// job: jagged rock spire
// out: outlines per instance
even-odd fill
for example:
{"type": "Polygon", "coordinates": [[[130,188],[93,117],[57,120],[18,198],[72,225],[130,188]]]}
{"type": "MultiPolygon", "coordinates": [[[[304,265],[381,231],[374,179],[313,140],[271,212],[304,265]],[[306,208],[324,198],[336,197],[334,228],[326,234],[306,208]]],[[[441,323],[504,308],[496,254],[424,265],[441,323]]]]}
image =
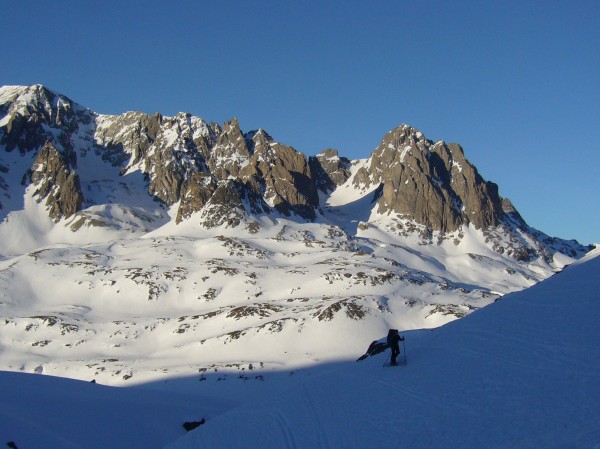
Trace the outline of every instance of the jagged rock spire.
{"type": "Polygon", "coordinates": [[[63,218],[68,218],[80,210],[83,203],[83,196],[78,175],[70,169],[67,161],[50,142],[47,142],[40,151],[32,168],[31,182],[35,187],[34,197],[40,202],[45,199],[49,215],[56,223],[63,218]]]}
{"type": "Polygon", "coordinates": [[[483,180],[475,168],[465,157],[461,146],[453,144],[449,145],[442,141],[434,143],[426,139],[421,132],[407,125],[402,125],[388,133],[372,154],[368,171],[370,175],[359,178],[363,181],[370,178],[371,182],[381,185],[381,194],[378,201],[378,213],[383,214],[394,213],[413,219],[419,224],[436,231],[449,232],[456,231],[461,224],[471,223],[477,228],[482,229],[500,224],[503,213],[497,185],[483,180]]]}

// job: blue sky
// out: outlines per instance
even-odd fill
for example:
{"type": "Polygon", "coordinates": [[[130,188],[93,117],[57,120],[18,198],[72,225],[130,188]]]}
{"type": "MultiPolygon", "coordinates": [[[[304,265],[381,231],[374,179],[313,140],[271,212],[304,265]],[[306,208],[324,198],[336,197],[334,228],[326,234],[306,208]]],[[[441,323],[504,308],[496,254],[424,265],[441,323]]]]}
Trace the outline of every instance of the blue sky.
{"type": "Polygon", "coordinates": [[[367,158],[387,131],[405,122],[421,130],[429,139],[460,143],[483,177],[498,184],[502,196],[510,198],[529,224],[551,235],[600,243],[600,2],[596,1],[370,1],[213,1],[56,1],[3,0],[0,18],[1,66],[0,85],[41,83],[100,113],[121,113],[131,109],[172,115],[182,110],[221,124],[235,115],[244,130],[264,128],[276,139],[310,155],[332,146],[349,158],[367,158]]]}

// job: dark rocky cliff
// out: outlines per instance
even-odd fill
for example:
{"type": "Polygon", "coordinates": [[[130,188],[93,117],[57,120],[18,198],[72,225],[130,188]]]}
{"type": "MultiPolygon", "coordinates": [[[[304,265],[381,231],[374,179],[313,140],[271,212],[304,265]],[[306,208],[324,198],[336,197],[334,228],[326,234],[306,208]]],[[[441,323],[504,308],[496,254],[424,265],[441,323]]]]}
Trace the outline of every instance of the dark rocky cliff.
{"type": "MultiPolygon", "coordinates": [[[[125,176],[136,172],[144,175],[146,193],[164,207],[177,206],[175,220],[178,224],[194,218],[206,227],[255,223],[257,214],[294,216],[298,220],[313,221],[323,215],[318,192],[326,196],[342,185],[361,191],[374,191],[375,202],[366,206],[383,216],[389,215],[411,222],[400,234],[417,229],[424,235],[453,233],[466,224],[489,234],[500,252],[506,250],[501,241],[521,242],[513,245],[515,255],[526,259],[542,253],[545,243],[569,251],[572,245],[530,228],[509,201],[500,197],[496,184],[484,180],[467,158],[459,145],[430,141],[419,131],[405,124],[387,133],[362,168],[352,171],[356,162],[340,156],[337,150],[329,149],[309,158],[295,149],[276,141],[263,130],[244,132],[235,118],[219,126],[186,113],[165,117],[157,113],[128,112],[121,115],[100,115],[40,85],[3,88],[0,92],[0,191],[8,200],[20,197],[13,180],[31,178],[38,201],[46,200],[51,218],[56,221],[71,216],[82,208],[117,200],[119,189],[129,189],[125,176]],[[84,171],[88,177],[95,167],[83,171],[77,166],[91,154],[98,156],[115,175],[110,183],[100,175],[92,181],[79,178],[84,171]],[[36,160],[23,171],[18,159],[33,161],[35,153],[36,160]],[[93,193],[107,187],[112,191],[96,197],[93,193]],[[526,242],[525,234],[531,237],[538,249],[526,242]]],[[[5,217],[8,212],[0,199],[0,211],[5,217]]]]}

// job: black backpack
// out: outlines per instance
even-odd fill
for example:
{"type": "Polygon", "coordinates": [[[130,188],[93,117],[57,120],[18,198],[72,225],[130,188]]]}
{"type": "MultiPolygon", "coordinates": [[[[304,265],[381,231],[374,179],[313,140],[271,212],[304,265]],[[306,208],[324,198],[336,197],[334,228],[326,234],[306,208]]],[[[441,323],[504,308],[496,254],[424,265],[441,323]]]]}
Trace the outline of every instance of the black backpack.
{"type": "Polygon", "coordinates": [[[398,330],[396,329],[390,329],[387,336],[387,343],[391,345],[397,337],[398,333],[398,330]]]}

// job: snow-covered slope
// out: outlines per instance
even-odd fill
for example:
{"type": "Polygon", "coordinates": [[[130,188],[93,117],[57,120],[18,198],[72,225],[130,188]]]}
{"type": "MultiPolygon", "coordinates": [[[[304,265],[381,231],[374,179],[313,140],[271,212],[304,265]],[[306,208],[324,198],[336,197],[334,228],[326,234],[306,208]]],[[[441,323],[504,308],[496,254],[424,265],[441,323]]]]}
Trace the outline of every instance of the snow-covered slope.
{"type": "Polygon", "coordinates": [[[294,369],[264,370],[259,367],[243,371],[207,372],[184,378],[172,378],[124,389],[30,374],[0,372],[0,443],[14,442],[19,448],[156,448],[183,449],[205,447],[232,448],[460,448],[471,447],[516,448],[594,448],[600,444],[600,378],[599,321],[600,257],[591,257],[522,292],[510,294],[493,304],[466,317],[436,329],[405,332],[408,365],[395,368],[381,367],[388,354],[380,354],[357,363],[348,356],[336,361],[294,369]],[[184,421],[198,421],[206,418],[206,423],[187,435],[181,426],[184,421]]]}
{"type": "Polygon", "coordinates": [[[490,304],[504,294],[526,288],[550,276],[591,249],[576,242],[553,239],[528,227],[516,210],[498,195],[496,184],[484,182],[458,146],[429,140],[407,124],[390,131],[368,159],[349,161],[331,149],[309,158],[260,130],[243,133],[236,119],[219,126],[182,112],[173,117],[133,112],[112,116],[100,115],[41,85],[0,88],[0,356],[0,369],[58,375],[111,384],[140,382],[210,368],[289,367],[339,359],[361,350],[364,340],[375,338],[391,326],[402,330],[436,327],[490,304]]]}
{"type": "Polygon", "coordinates": [[[362,362],[334,364],[309,371],[302,380],[285,392],[243,405],[211,421],[206,425],[168,448],[175,449],[206,447],[234,448],[245,447],[264,447],[425,448],[438,447],[453,448],[476,447],[513,448],[593,448],[600,444],[600,352],[598,348],[600,309],[597,293],[600,288],[600,257],[589,262],[568,268],[563,273],[522,292],[509,295],[495,304],[436,330],[406,333],[408,366],[387,369],[381,366],[387,355],[382,354],[362,362]]]}
{"type": "Polygon", "coordinates": [[[484,236],[474,231],[459,245],[450,242],[437,246],[412,246],[363,238],[348,240],[338,228],[323,224],[297,223],[283,219],[265,226],[260,234],[234,232],[226,227],[220,235],[177,236],[173,232],[149,234],[146,238],[116,241],[106,244],[78,246],[64,245],[43,248],[25,255],[0,261],[0,369],[50,374],[114,384],[139,382],[177,374],[191,374],[201,369],[247,368],[250,364],[274,368],[299,366],[349,356],[361,351],[365,340],[373,339],[392,326],[403,330],[436,327],[490,304],[505,293],[526,288],[548,275],[553,268],[541,260],[527,265],[503,257],[485,247],[484,236]]]}
{"type": "MultiPolygon", "coordinates": [[[[548,342],[549,335],[564,326],[564,336],[584,332],[596,309],[577,274],[597,270],[596,260],[570,268],[541,286],[503,299],[503,295],[531,287],[582,257],[591,247],[552,237],[530,227],[494,184],[483,180],[458,145],[430,141],[407,124],[390,131],[367,159],[349,161],[330,148],[311,158],[277,141],[263,130],[244,133],[235,119],[220,126],[182,112],[173,117],[135,112],[112,116],[100,115],[43,86],[0,87],[0,369],[81,379],[111,385],[138,385],[131,391],[63,380],[3,374],[8,389],[1,430],[26,447],[160,447],[184,432],[174,424],[189,411],[208,420],[205,433],[197,433],[213,447],[239,446],[253,431],[272,439],[257,447],[382,447],[400,441],[402,427],[391,427],[398,415],[407,422],[406,447],[433,447],[421,441],[441,441],[421,424],[435,418],[437,432],[447,432],[451,446],[465,433],[469,447],[510,446],[499,434],[515,420],[517,443],[543,425],[500,410],[504,392],[518,410],[532,411],[517,396],[522,389],[528,401],[546,408],[548,399],[533,399],[534,391],[554,399],[559,394],[545,391],[551,382],[565,390],[567,381],[555,379],[555,371],[585,384],[598,379],[565,370],[550,349],[555,349],[579,371],[581,351],[591,351],[587,344],[548,342]],[[65,404],[77,408],[82,401],[107,401],[85,415],[87,421],[98,419],[120,436],[129,427],[118,422],[123,415],[98,417],[121,402],[145,408],[142,416],[157,432],[137,437],[130,434],[111,446],[88,430],[60,418],[58,398],[69,391],[65,404]],[[349,362],[392,326],[408,333],[411,364],[402,371],[381,371],[381,357],[358,364],[349,362]],[[569,301],[555,297],[565,281],[582,294],[569,301]],[[493,444],[478,444],[481,432],[468,432],[468,425],[490,428],[493,444]],[[31,384],[32,393],[16,406],[14,389],[31,384]],[[426,331],[490,306],[462,322],[434,331],[426,331]],[[192,411],[175,396],[180,392],[194,399],[192,411]],[[239,417],[244,421],[239,438],[229,430],[239,417]],[[40,423],[45,413],[53,416],[29,435],[23,430],[40,423]],[[176,403],[166,419],[159,403],[176,403]],[[152,399],[140,404],[143,393],[152,390],[152,399]],[[406,384],[396,385],[394,376],[406,376],[406,384]],[[529,378],[550,379],[530,386],[529,378]],[[499,325],[512,336],[501,339],[499,325]],[[550,369],[542,373],[530,360],[550,369]],[[364,420],[367,434],[356,433],[364,420]]],[[[565,409],[571,411],[576,405],[568,400],[565,409]]]]}

